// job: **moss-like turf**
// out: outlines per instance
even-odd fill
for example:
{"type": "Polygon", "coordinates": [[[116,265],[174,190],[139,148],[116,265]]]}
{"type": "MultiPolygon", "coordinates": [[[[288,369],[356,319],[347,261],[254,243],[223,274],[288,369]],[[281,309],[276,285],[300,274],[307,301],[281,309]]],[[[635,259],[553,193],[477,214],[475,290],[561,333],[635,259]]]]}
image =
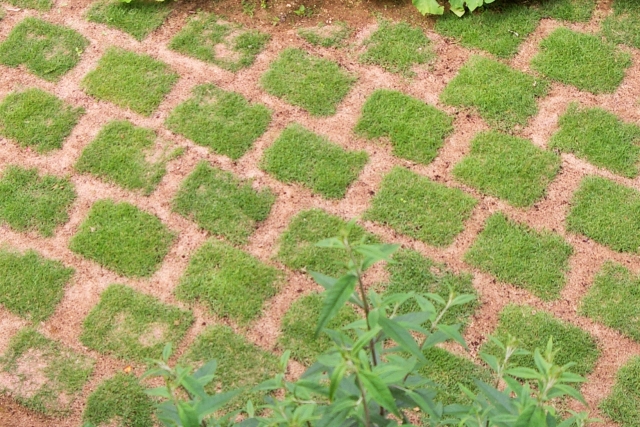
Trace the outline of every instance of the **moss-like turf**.
{"type": "Polygon", "coordinates": [[[458,189],[448,187],[403,168],[396,167],[384,177],[380,189],[374,197],[370,208],[365,214],[366,219],[376,221],[384,224],[399,232],[422,241],[431,245],[442,247],[451,244],[455,238],[464,228],[465,221],[469,218],[477,200],[458,189]]]}
{"type": "Polygon", "coordinates": [[[452,118],[440,110],[417,99],[395,91],[378,89],[368,98],[363,107],[362,114],[355,128],[356,132],[368,138],[388,137],[391,142],[393,155],[427,165],[437,156],[439,149],[443,146],[445,138],[453,131],[452,118]]]}
{"type": "Polygon", "coordinates": [[[172,130],[183,135],[200,145],[208,147],[217,154],[225,155],[235,160],[240,158],[251,148],[256,139],[264,133],[271,120],[271,112],[263,105],[250,103],[241,95],[237,93],[224,91],[211,84],[196,86],[193,91],[193,97],[181,104],[172,111],[166,121],[166,125],[172,130]]]}
{"type": "Polygon", "coordinates": [[[640,48],[640,13],[636,0],[615,0],[612,5],[613,11],[602,23],[602,31],[608,40],[614,43],[622,43],[635,48],[640,48]]]}
{"type": "Polygon", "coordinates": [[[272,175],[277,179],[286,183],[299,183],[322,195],[326,198],[335,199],[343,198],[348,188],[357,178],[368,160],[368,154],[363,151],[348,151],[333,143],[325,137],[315,134],[296,123],[287,127],[273,144],[265,152],[261,162],[261,168],[272,175]]]}
{"type": "Polygon", "coordinates": [[[6,223],[12,228],[19,231],[34,231],[45,237],[51,237],[57,227],[67,222],[69,218],[68,212],[76,197],[76,193],[73,185],[68,178],[61,178],[51,175],[39,175],[37,169],[24,169],[18,166],[8,166],[2,173],[0,177],[0,223],[6,223]]]}
{"type": "Polygon", "coordinates": [[[53,0],[3,0],[7,3],[17,7],[33,9],[41,11],[48,11],[52,8],[54,3],[53,0]]]}
{"type": "Polygon", "coordinates": [[[331,61],[310,55],[306,52],[299,49],[290,48],[282,51],[277,59],[272,63],[270,69],[261,77],[261,85],[270,94],[282,98],[289,103],[301,107],[314,116],[329,116],[335,114],[337,106],[348,93],[356,78],[342,69],[339,65],[331,61]]]}
{"type": "Polygon", "coordinates": [[[88,94],[97,98],[111,102],[123,108],[128,108],[142,115],[149,116],[156,110],[178,79],[178,75],[167,65],[145,54],[139,54],[111,46],[105,53],[98,63],[98,67],[86,75],[82,81],[82,85],[88,94]]]}
{"type": "Polygon", "coordinates": [[[238,179],[231,173],[212,167],[207,162],[200,162],[192,174],[187,177],[182,184],[173,202],[173,211],[193,220],[202,228],[215,235],[223,236],[231,242],[238,244],[245,243],[260,222],[266,219],[275,200],[273,193],[267,188],[257,190],[253,189],[251,182],[238,179]]]}
{"type": "Polygon", "coordinates": [[[113,28],[123,31],[131,35],[136,39],[140,41],[147,37],[149,34],[161,26],[171,11],[171,9],[168,2],[163,3],[155,1],[134,1],[127,3],[117,0],[98,0],[91,7],[87,13],[87,19],[92,22],[101,23],[113,28]]]}
{"type": "Polygon", "coordinates": [[[38,153],[46,153],[62,147],[63,142],[70,133],[79,119],[85,112],[83,108],[74,108],[68,105],[50,93],[32,87],[21,92],[15,92],[6,96],[0,104],[0,135],[13,140],[23,147],[33,147],[38,153]]]}
{"type": "Polygon", "coordinates": [[[69,244],[71,250],[104,266],[120,274],[131,277],[148,277],[157,270],[174,240],[175,236],[156,216],[145,212],[126,202],[116,203],[111,200],[98,200],[91,208],[86,218],[69,244]]]}
{"type": "Polygon", "coordinates": [[[52,24],[36,18],[28,17],[15,26],[5,41],[0,44],[0,63],[10,67],[16,67],[23,65],[34,74],[46,80],[56,81],[76,65],[80,59],[80,56],[89,44],[88,40],[76,31],[62,26],[52,24]]]}
{"type": "Polygon", "coordinates": [[[166,344],[170,342],[177,345],[193,322],[194,318],[191,312],[167,305],[153,297],[138,292],[124,285],[113,284],[102,292],[99,303],[93,308],[83,322],[82,331],[79,339],[85,345],[103,354],[107,354],[125,360],[143,361],[147,358],[158,358],[166,344]]]}
{"type": "Polygon", "coordinates": [[[314,46],[329,47],[339,47],[343,45],[346,39],[350,36],[353,31],[344,21],[336,21],[329,25],[322,23],[315,27],[306,27],[298,29],[297,34],[303,39],[314,46]]]}
{"type": "Polygon", "coordinates": [[[600,410],[621,427],[640,427],[640,357],[637,356],[630,359],[616,374],[616,381],[609,396],[600,403],[600,410]]]}

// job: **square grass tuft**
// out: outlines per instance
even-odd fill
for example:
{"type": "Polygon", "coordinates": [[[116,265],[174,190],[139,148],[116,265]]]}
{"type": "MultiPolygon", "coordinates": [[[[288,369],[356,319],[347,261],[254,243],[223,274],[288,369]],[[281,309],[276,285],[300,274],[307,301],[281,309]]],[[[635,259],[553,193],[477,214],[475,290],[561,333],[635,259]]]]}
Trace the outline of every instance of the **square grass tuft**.
{"type": "Polygon", "coordinates": [[[24,8],[33,9],[41,11],[49,11],[53,7],[54,1],[52,0],[3,0],[7,3],[17,7],[24,8]]]}
{"type": "Polygon", "coordinates": [[[176,107],[170,114],[166,121],[167,127],[173,131],[181,134],[200,145],[208,147],[216,153],[224,155],[236,160],[243,156],[252,146],[256,139],[264,133],[271,120],[271,111],[263,105],[250,103],[239,93],[223,91],[212,84],[206,84],[195,87],[193,91],[193,97],[176,107]]]}
{"type": "Polygon", "coordinates": [[[203,245],[192,257],[187,268],[175,292],[178,299],[189,302],[200,301],[214,314],[220,317],[228,317],[244,325],[260,316],[265,301],[276,295],[283,277],[279,270],[262,262],[249,254],[226,243],[215,240],[210,240],[203,245]]]}
{"type": "Polygon", "coordinates": [[[618,44],[622,43],[635,48],[640,48],[640,11],[636,0],[615,0],[612,5],[613,11],[602,23],[602,31],[606,38],[610,41],[618,44]]]}
{"type": "Polygon", "coordinates": [[[57,305],[64,295],[64,289],[74,274],[74,269],[65,267],[62,263],[44,258],[34,251],[30,250],[22,254],[0,248],[0,303],[9,311],[21,317],[34,322],[44,321],[53,314],[57,305]]]}
{"type": "Polygon", "coordinates": [[[169,2],[164,3],[145,0],[126,3],[119,0],[98,0],[91,7],[87,13],[87,19],[92,22],[100,23],[125,32],[131,35],[136,39],[140,41],[147,37],[149,34],[161,26],[171,11],[169,2]]]}
{"type": "Polygon", "coordinates": [[[199,13],[190,19],[186,26],[171,40],[169,47],[176,51],[216,65],[224,69],[235,72],[252,65],[257,55],[263,51],[270,38],[269,34],[254,30],[247,30],[243,26],[227,22],[212,14],[199,13]]]}
{"type": "Polygon", "coordinates": [[[473,245],[464,256],[465,261],[478,268],[493,275],[499,280],[528,290],[543,300],[548,301],[559,298],[562,289],[566,283],[566,273],[568,269],[568,260],[573,251],[572,246],[565,242],[561,236],[547,231],[539,232],[525,225],[510,220],[501,213],[496,213],[487,219],[484,228],[473,245]]]}
{"type": "Polygon", "coordinates": [[[79,62],[81,53],[85,50],[89,43],[87,39],[77,32],[69,28],[52,24],[36,18],[28,17],[15,26],[5,41],[0,44],[0,63],[10,67],[17,67],[24,64],[28,70],[45,80],[56,81],[71,69],[79,62]]]}
{"type": "Polygon", "coordinates": [[[566,220],[568,231],[583,234],[597,242],[619,252],[640,253],[640,247],[640,197],[640,192],[600,177],[591,176],[583,179],[579,188],[574,194],[571,203],[571,207],[566,220]]]}
{"type": "Polygon", "coordinates": [[[633,178],[638,175],[638,164],[640,160],[640,128],[637,124],[623,122],[615,115],[601,108],[579,108],[578,103],[572,103],[565,114],[561,116],[559,120],[560,130],[549,140],[549,146],[585,159],[593,164],[629,178],[633,178]]]}
{"type": "Polygon", "coordinates": [[[81,396],[82,389],[94,369],[94,360],[75,352],[56,341],[50,340],[31,328],[27,328],[20,331],[10,339],[8,350],[0,358],[0,366],[7,380],[3,385],[7,384],[4,389],[0,385],[0,393],[7,393],[13,396],[19,403],[32,410],[43,413],[49,416],[64,416],[70,414],[74,401],[81,396]]]}
{"type": "Polygon", "coordinates": [[[177,345],[193,322],[194,318],[191,312],[167,305],[153,297],[138,292],[124,285],[112,284],[101,294],[99,303],[93,308],[83,322],[82,332],[79,339],[85,345],[103,354],[108,354],[121,359],[128,360],[143,361],[147,358],[159,358],[166,343],[170,342],[177,345]]]}
{"type": "Polygon", "coordinates": [[[166,172],[166,163],[168,156],[163,153],[161,157],[154,162],[146,160],[155,147],[156,133],[151,129],[137,127],[127,121],[112,121],[105,126],[96,137],[83,151],[74,168],[81,173],[90,173],[106,181],[115,183],[129,190],[142,190],[145,195],[152,193],[166,172]]]}
{"type": "Polygon", "coordinates": [[[540,43],[540,52],[532,59],[531,64],[534,69],[554,80],[574,86],[581,90],[597,94],[614,92],[621,83],[625,75],[625,71],[631,64],[631,55],[619,50],[614,46],[602,41],[601,37],[572,31],[566,28],[558,28],[540,43]]]}
{"type": "Polygon", "coordinates": [[[371,207],[365,214],[365,219],[380,222],[390,227],[398,232],[432,245],[442,247],[450,245],[454,239],[464,228],[465,221],[470,217],[477,200],[458,189],[450,188],[403,168],[396,167],[384,177],[380,189],[373,199],[371,207]]]}
{"type": "Polygon", "coordinates": [[[543,196],[547,187],[557,174],[560,168],[561,160],[559,156],[549,151],[543,150],[535,146],[528,140],[492,131],[479,133],[471,142],[471,153],[454,167],[453,174],[458,180],[483,192],[506,200],[513,205],[519,207],[528,207],[543,196]]]}
{"type": "Polygon", "coordinates": [[[248,238],[256,228],[258,223],[265,220],[268,216],[275,199],[273,193],[267,188],[257,190],[253,189],[251,182],[238,179],[233,174],[211,166],[203,160],[196,167],[194,171],[183,182],[173,202],[173,211],[193,220],[202,228],[215,235],[223,236],[231,242],[237,244],[246,243],[248,238]]]}
{"type": "Polygon", "coordinates": [[[474,108],[492,126],[500,129],[509,130],[518,125],[525,127],[530,117],[538,112],[537,99],[546,95],[548,86],[545,82],[523,72],[513,69],[502,63],[480,56],[472,56],[445,88],[440,97],[445,104],[460,107],[474,108]]]}
{"type": "Polygon", "coordinates": [[[550,18],[564,21],[575,22],[586,22],[590,20],[596,5],[596,0],[531,0],[530,5],[538,10],[543,18],[550,18]]]}
{"type": "Polygon", "coordinates": [[[348,188],[358,177],[368,160],[368,154],[363,151],[348,151],[330,141],[325,137],[315,134],[296,123],[287,127],[273,144],[265,152],[261,164],[261,168],[272,175],[277,179],[286,183],[300,183],[326,198],[333,199],[343,198],[348,188]]]}
{"type": "Polygon", "coordinates": [[[640,427],[640,355],[630,359],[616,374],[616,381],[609,396],[600,403],[600,410],[604,414],[617,423],[621,427],[640,427]]]}
{"type": "Polygon", "coordinates": [[[332,47],[341,47],[353,31],[344,21],[337,21],[327,25],[321,23],[314,27],[306,27],[298,29],[298,35],[307,42],[313,45],[327,48],[332,47]]]}
{"type": "Polygon", "coordinates": [[[178,75],[167,65],[145,54],[139,54],[111,46],[105,53],[98,63],[97,68],[86,75],[82,82],[83,87],[88,94],[97,98],[111,102],[123,108],[129,108],[133,111],[149,117],[158,107],[178,79],[178,75]]]}
{"type": "Polygon", "coordinates": [[[363,106],[362,115],[354,130],[368,138],[388,137],[391,142],[393,155],[427,165],[437,156],[439,149],[443,146],[445,138],[453,131],[452,118],[440,110],[417,99],[395,91],[381,89],[375,91],[367,100],[363,106]]]}
{"type": "Polygon", "coordinates": [[[38,153],[45,153],[62,148],[63,141],[69,135],[79,119],[85,112],[83,108],[74,108],[68,105],[53,95],[39,89],[34,88],[19,92],[8,94],[0,104],[0,135],[16,141],[22,147],[34,147],[38,153]]]}
{"type": "Polygon", "coordinates": [[[168,252],[175,236],[156,216],[149,214],[126,202],[116,203],[111,200],[100,200],[94,203],[85,220],[80,226],[77,233],[72,239],[69,246],[71,250],[104,266],[120,274],[131,277],[145,277],[149,276],[158,269],[160,264],[168,252]]]}
{"type": "Polygon", "coordinates": [[[14,229],[20,231],[35,231],[46,237],[51,237],[57,227],[67,222],[69,218],[68,211],[76,197],[73,185],[68,178],[61,178],[51,175],[39,175],[38,169],[26,169],[16,166],[8,166],[0,177],[0,223],[4,222],[14,229]]]}
{"type": "Polygon", "coordinates": [[[301,107],[306,110],[313,116],[329,116],[335,114],[337,105],[343,100],[356,80],[356,77],[343,70],[337,63],[311,55],[300,49],[289,48],[282,51],[279,57],[272,63],[270,69],[261,77],[261,86],[270,94],[282,98],[289,103],[301,107]]]}

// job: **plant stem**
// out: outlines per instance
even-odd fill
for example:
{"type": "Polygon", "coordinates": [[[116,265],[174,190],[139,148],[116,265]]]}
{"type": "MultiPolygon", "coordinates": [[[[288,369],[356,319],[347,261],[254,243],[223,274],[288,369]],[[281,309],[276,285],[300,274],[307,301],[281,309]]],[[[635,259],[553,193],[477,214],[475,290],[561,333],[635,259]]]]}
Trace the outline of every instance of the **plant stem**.
{"type": "Polygon", "coordinates": [[[365,416],[365,426],[367,427],[371,426],[371,422],[369,410],[368,405],[366,399],[366,392],[362,383],[359,377],[356,372],[356,378],[359,390],[360,390],[362,396],[364,412],[365,416]]]}

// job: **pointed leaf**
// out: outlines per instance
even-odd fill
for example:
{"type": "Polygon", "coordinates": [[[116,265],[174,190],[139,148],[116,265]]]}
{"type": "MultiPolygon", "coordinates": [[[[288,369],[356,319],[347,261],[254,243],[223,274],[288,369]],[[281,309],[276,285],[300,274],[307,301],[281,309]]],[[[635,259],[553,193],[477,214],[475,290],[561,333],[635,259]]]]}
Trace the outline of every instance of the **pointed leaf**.
{"type": "Polygon", "coordinates": [[[351,296],[353,294],[357,281],[357,277],[352,274],[347,274],[336,281],[333,287],[326,292],[320,317],[316,331],[316,336],[338,312],[351,296]]]}
{"type": "Polygon", "coordinates": [[[422,363],[427,363],[427,361],[420,349],[419,346],[407,330],[393,320],[388,319],[381,315],[378,322],[384,332],[399,345],[403,349],[418,358],[422,363]]]}
{"type": "Polygon", "coordinates": [[[439,4],[436,0],[412,0],[413,5],[415,6],[422,15],[430,14],[437,15],[442,15],[444,11],[444,7],[439,4]]]}
{"type": "Polygon", "coordinates": [[[359,371],[359,377],[363,384],[368,394],[380,405],[398,417],[402,417],[401,416],[397,407],[394,399],[388,387],[381,379],[371,372],[367,371],[359,371]]]}

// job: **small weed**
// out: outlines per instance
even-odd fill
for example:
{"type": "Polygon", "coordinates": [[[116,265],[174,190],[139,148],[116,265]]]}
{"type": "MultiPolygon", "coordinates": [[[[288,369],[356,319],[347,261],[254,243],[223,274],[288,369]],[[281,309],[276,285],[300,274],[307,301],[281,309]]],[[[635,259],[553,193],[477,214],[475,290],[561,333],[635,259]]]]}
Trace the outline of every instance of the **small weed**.
{"type": "Polygon", "coordinates": [[[612,6],[613,10],[613,14],[609,15],[602,23],[602,31],[606,38],[610,41],[618,44],[622,43],[635,48],[640,48],[640,12],[637,7],[637,2],[634,0],[615,0],[612,6]]]}
{"type": "Polygon", "coordinates": [[[310,27],[300,28],[298,31],[298,35],[306,41],[315,46],[327,47],[339,47],[343,45],[345,41],[350,35],[352,31],[345,22],[337,21],[335,23],[328,25],[319,25],[315,27],[310,27]]]}
{"type": "Polygon", "coordinates": [[[3,0],[7,3],[17,7],[24,8],[33,9],[41,11],[48,11],[52,8],[54,3],[53,0],[3,0]]]}
{"type": "Polygon", "coordinates": [[[255,11],[256,6],[254,2],[254,0],[243,0],[241,1],[242,9],[243,13],[248,16],[252,18],[253,18],[255,11]]]}
{"type": "Polygon", "coordinates": [[[616,381],[609,396],[600,403],[600,408],[603,413],[622,427],[640,427],[640,385],[638,384],[640,377],[640,355],[630,359],[616,374],[616,381]]]}
{"type": "Polygon", "coordinates": [[[87,19],[92,22],[105,24],[111,27],[125,32],[131,35],[136,39],[140,41],[147,37],[148,35],[161,26],[171,11],[170,2],[146,1],[139,1],[123,2],[119,0],[100,0],[93,4],[87,13],[87,19]]]}

